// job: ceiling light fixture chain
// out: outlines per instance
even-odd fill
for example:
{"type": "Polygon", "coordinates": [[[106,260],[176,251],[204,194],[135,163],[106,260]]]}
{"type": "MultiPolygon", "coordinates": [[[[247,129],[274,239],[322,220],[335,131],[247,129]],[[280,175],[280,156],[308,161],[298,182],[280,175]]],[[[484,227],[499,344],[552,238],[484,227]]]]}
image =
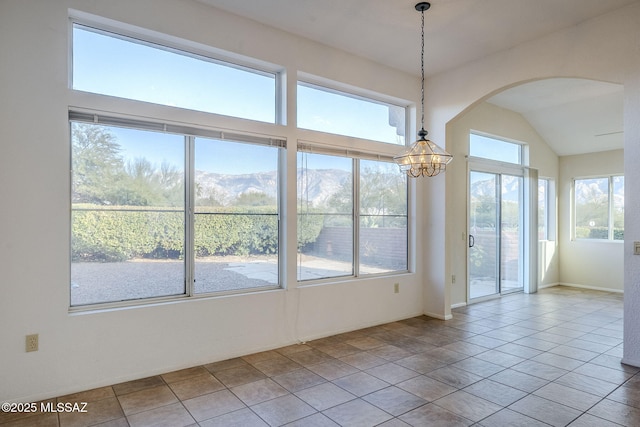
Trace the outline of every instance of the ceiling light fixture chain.
{"type": "Polygon", "coordinates": [[[446,170],[446,166],[454,157],[431,141],[426,139],[427,132],[424,128],[424,108],[425,90],[424,49],[425,45],[424,40],[424,12],[430,8],[430,3],[426,2],[421,2],[415,5],[415,9],[421,13],[421,127],[418,133],[418,140],[407,149],[398,155],[394,157],[394,161],[398,164],[401,171],[414,178],[424,176],[435,176],[446,170]]]}
{"type": "Polygon", "coordinates": [[[424,11],[430,7],[429,3],[424,2],[416,4],[416,9],[421,12],[421,130],[424,131],[424,102],[425,98],[424,89],[425,78],[424,63],[424,51],[425,47],[424,40],[424,11]]]}

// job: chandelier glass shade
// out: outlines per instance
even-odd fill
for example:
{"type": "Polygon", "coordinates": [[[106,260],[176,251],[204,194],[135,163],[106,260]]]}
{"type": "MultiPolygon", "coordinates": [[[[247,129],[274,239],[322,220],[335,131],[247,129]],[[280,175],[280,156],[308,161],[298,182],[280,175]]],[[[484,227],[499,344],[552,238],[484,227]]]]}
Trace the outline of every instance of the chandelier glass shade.
{"type": "Polygon", "coordinates": [[[424,176],[433,177],[446,170],[446,166],[453,158],[453,156],[426,138],[427,132],[422,129],[418,132],[420,138],[407,149],[398,155],[394,157],[394,161],[398,164],[401,171],[406,173],[410,177],[416,178],[424,176]]]}

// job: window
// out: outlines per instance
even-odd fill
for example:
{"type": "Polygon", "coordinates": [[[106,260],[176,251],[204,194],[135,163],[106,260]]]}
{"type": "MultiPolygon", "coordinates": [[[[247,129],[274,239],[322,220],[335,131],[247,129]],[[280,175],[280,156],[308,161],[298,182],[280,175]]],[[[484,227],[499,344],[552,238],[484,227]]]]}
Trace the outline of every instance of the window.
{"type": "Polygon", "coordinates": [[[555,213],[556,209],[555,194],[555,183],[553,180],[545,178],[540,178],[538,181],[538,236],[539,240],[555,240],[555,213]]]}
{"type": "Polygon", "coordinates": [[[195,138],[195,214],[194,233],[195,257],[194,292],[201,293],[235,290],[277,285],[279,281],[278,260],[279,249],[278,192],[278,149],[273,147],[253,145],[207,138],[195,138]]]}
{"type": "Polygon", "coordinates": [[[407,176],[398,172],[398,166],[393,163],[369,160],[360,160],[359,165],[360,178],[359,195],[359,248],[360,274],[372,274],[407,270],[407,176]]]}
{"type": "MultiPolygon", "coordinates": [[[[167,37],[117,33],[84,23],[72,23],[72,97],[80,106],[69,109],[72,166],[71,183],[71,307],[119,306],[132,301],[184,298],[278,288],[282,282],[282,226],[279,215],[285,193],[280,183],[286,140],[269,136],[281,116],[286,116],[278,91],[283,85],[276,67],[252,68],[250,59],[241,65],[210,57],[206,50],[172,41],[167,37]],[[228,128],[247,121],[230,120],[213,114],[256,120],[248,131],[212,130],[217,126],[228,128]],[[97,112],[108,101],[110,113],[97,112]]],[[[338,146],[352,144],[341,137],[329,137],[327,132],[359,139],[354,145],[386,154],[320,152],[298,153],[298,280],[371,275],[407,270],[407,179],[391,161],[392,144],[404,145],[406,108],[382,101],[388,97],[370,98],[300,82],[298,86],[298,128],[322,132],[338,146]]]]}
{"type": "Polygon", "coordinates": [[[211,130],[209,125],[164,124],[150,119],[139,120],[126,115],[128,104],[122,98],[158,105],[140,107],[151,118],[159,108],[167,117],[168,107],[236,117],[275,124],[279,100],[276,89],[279,75],[272,71],[235,64],[178,48],[77,23],[72,23],[72,89],[112,97],[113,116],[70,111],[72,171],[71,242],[71,306],[112,303],[144,299],[234,292],[278,287],[280,283],[280,211],[279,156],[285,141],[275,138],[211,130]]]}
{"type": "Polygon", "coordinates": [[[354,225],[353,212],[353,162],[350,158],[298,152],[298,280],[306,280],[342,276],[354,275],[353,229],[354,225]]]}
{"type": "Polygon", "coordinates": [[[397,167],[394,163],[321,154],[313,154],[302,151],[298,153],[298,281],[344,276],[359,276],[407,270],[407,188],[406,175],[398,173],[397,167]]]}
{"type": "Polygon", "coordinates": [[[276,74],[248,68],[175,49],[74,23],[73,28],[73,89],[152,103],[267,122],[274,123],[276,116],[276,74]]]}
{"type": "Polygon", "coordinates": [[[130,127],[125,127],[123,118],[96,117],[71,112],[71,133],[72,157],[71,306],[171,296],[235,291],[279,286],[278,151],[285,141],[263,140],[261,145],[257,138],[226,134],[190,129],[181,134],[170,128],[163,132],[139,128],[167,127],[130,120],[130,127]],[[190,136],[199,132],[206,134],[201,137],[190,136]]]}
{"type": "Polygon", "coordinates": [[[71,306],[135,299],[185,294],[184,240],[185,230],[184,141],[180,136],[145,131],[71,122],[72,151],[71,306]]]}
{"type": "Polygon", "coordinates": [[[520,144],[509,142],[499,139],[470,132],[469,149],[470,156],[509,163],[518,164],[523,164],[523,146],[520,144]]]}
{"type": "Polygon", "coordinates": [[[548,208],[548,201],[549,181],[545,179],[539,179],[538,182],[538,240],[548,240],[548,217],[549,213],[548,208]]]}
{"type": "Polygon", "coordinates": [[[574,179],[574,204],[575,226],[575,239],[624,240],[624,176],[619,176],[574,179]]]}
{"type": "Polygon", "coordinates": [[[365,139],[400,145],[405,145],[405,134],[406,108],[363,97],[303,82],[298,82],[297,89],[297,124],[299,128],[307,129],[365,139]]]}

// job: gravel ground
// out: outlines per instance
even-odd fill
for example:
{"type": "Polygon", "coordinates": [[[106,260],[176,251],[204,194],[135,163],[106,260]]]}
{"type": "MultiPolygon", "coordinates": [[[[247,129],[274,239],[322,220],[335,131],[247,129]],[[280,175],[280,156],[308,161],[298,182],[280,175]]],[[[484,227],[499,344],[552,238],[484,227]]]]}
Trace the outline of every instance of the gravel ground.
{"type": "MultiPolygon", "coordinates": [[[[162,296],[179,295],[184,293],[184,263],[180,261],[134,261],[132,262],[98,263],[73,263],[71,271],[71,305],[78,305],[162,296]]],[[[257,274],[242,274],[244,263],[201,262],[196,265],[196,292],[201,293],[228,290],[235,290],[273,285],[277,283],[277,270],[275,274],[276,280],[272,280],[269,274],[262,274],[263,279],[257,274]]],[[[275,270],[277,267],[275,263],[260,262],[263,270],[275,270]]]]}
{"type": "MultiPolygon", "coordinates": [[[[135,261],[104,263],[73,263],[71,269],[71,306],[184,294],[184,263],[180,261],[150,260],[135,260],[135,261]]],[[[224,263],[218,258],[198,259],[195,271],[195,293],[203,293],[238,290],[278,285],[277,259],[273,257],[246,258],[240,257],[224,257],[224,263]]],[[[352,270],[351,263],[303,255],[299,257],[298,276],[303,280],[350,275],[352,270]]],[[[367,273],[381,273],[388,270],[366,267],[367,273]]]]}

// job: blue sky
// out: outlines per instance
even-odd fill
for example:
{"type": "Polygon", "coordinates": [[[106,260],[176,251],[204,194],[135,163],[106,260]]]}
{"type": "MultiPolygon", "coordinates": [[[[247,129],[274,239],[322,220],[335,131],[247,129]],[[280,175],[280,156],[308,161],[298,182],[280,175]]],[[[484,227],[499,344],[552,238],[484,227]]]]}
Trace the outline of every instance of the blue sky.
{"type": "Polygon", "coordinates": [[[275,76],[256,73],[229,67],[137,43],[133,43],[75,27],[74,34],[73,88],[86,91],[165,105],[246,118],[267,122],[275,122],[275,76]]]}
{"type": "Polygon", "coordinates": [[[522,160],[521,155],[522,145],[480,135],[472,133],[470,133],[470,156],[478,157],[511,163],[520,164],[522,160]]]}
{"type": "MultiPolygon", "coordinates": [[[[275,124],[276,75],[221,65],[201,58],[178,53],[149,44],[137,43],[75,26],[73,36],[73,88],[84,91],[266,122],[275,124]]],[[[403,144],[404,140],[398,138],[395,128],[389,125],[389,109],[386,105],[315,89],[306,85],[299,85],[299,101],[298,110],[300,127],[327,132],[403,144]]],[[[122,149],[121,153],[128,158],[144,157],[158,165],[164,161],[183,167],[183,140],[180,136],[112,127],[111,129],[122,149]]],[[[237,144],[215,144],[216,149],[210,144],[198,144],[196,167],[228,173],[239,171],[261,171],[273,163],[263,162],[256,146],[237,144]]]]}
{"type": "MultiPolygon", "coordinates": [[[[201,138],[196,138],[196,149],[195,164],[196,170],[200,170],[219,173],[231,174],[274,171],[277,165],[277,152],[275,148],[201,138]]],[[[108,127],[109,131],[114,135],[121,148],[120,153],[125,161],[144,157],[157,167],[165,161],[180,170],[184,170],[184,137],[180,135],[115,127],[108,127]]]]}

